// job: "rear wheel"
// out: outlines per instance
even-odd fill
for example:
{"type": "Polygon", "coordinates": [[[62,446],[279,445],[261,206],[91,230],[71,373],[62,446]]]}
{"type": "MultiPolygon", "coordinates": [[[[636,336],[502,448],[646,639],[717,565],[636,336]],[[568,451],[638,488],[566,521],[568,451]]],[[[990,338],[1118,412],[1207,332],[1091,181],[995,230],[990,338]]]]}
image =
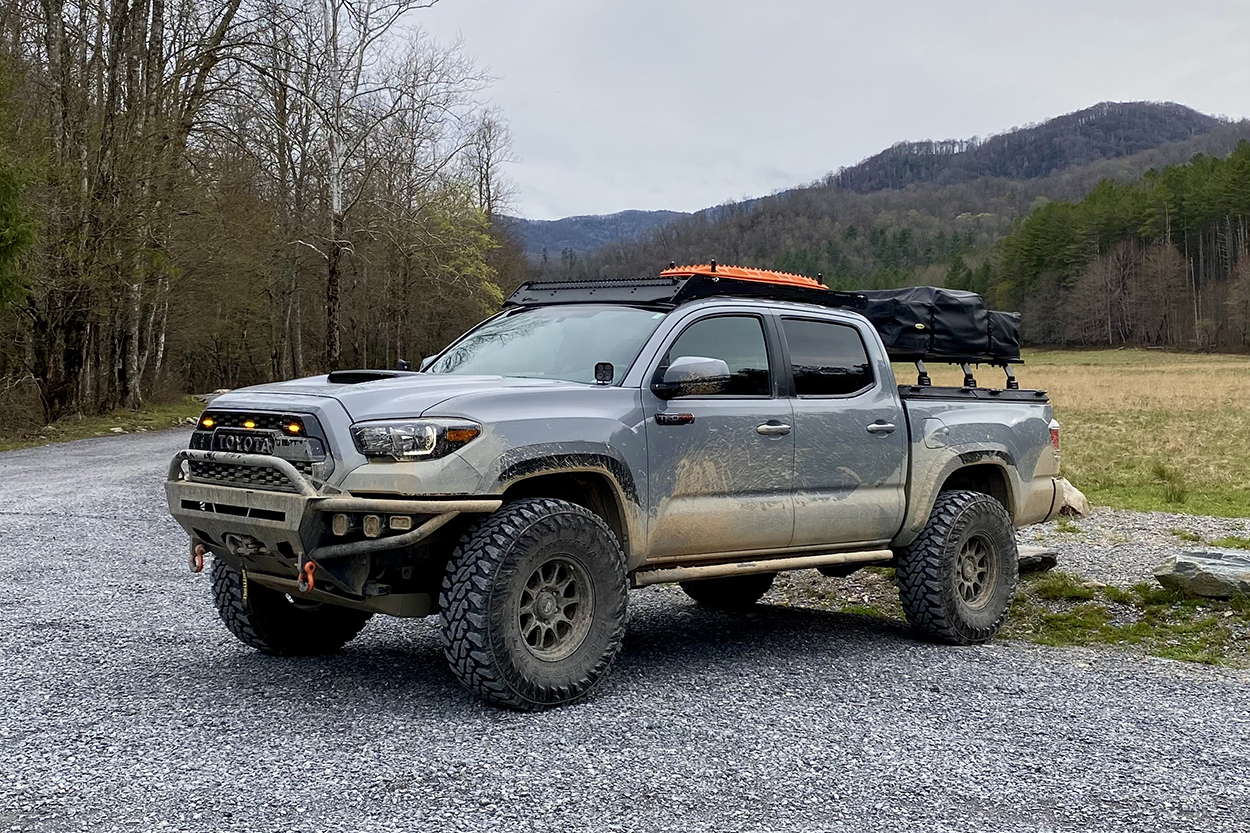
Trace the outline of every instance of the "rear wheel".
{"type": "Polygon", "coordinates": [[[241,572],[214,558],[211,571],[213,599],[220,617],[227,627],[241,642],[266,654],[281,656],[309,656],[335,653],[359,634],[372,614],[328,604],[316,603],[295,599],[282,592],[245,580],[241,572]]]}
{"type": "Polygon", "coordinates": [[[898,553],[896,572],[902,606],[910,624],[927,638],[954,644],[973,644],[988,641],[996,634],[1008,615],[1017,579],[1017,552],[1014,527],[1004,507],[995,498],[973,491],[951,491],[940,494],[924,530],[913,543],[898,553]]]}
{"type": "Polygon", "coordinates": [[[726,611],[740,611],[748,609],[757,603],[770,589],[776,577],[776,573],[760,573],[681,582],[680,587],[689,597],[701,605],[712,609],[726,611]]]}
{"type": "Polygon", "coordinates": [[[440,598],[445,654],[455,675],[473,692],[492,704],[522,710],[537,710],[573,702],[588,695],[607,674],[622,644],[628,589],[623,556],[615,537],[603,520],[583,507],[564,501],[541,498],[513,502],[471,526],[451,557],[440,598]]]}

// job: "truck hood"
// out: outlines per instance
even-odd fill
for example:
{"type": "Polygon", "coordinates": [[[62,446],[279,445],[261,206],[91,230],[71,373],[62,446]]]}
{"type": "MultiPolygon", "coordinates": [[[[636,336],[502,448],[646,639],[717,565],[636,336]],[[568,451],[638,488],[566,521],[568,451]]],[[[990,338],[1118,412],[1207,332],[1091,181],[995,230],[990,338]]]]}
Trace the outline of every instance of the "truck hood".
{"type": "Polygon", "coordinates": [[[567,381],[495,376],[477,376],[445,374],[408,373],[394,377],[350,384],[332,384],[325,375],[243,388],[218,397],[214,402],[214,406],[226,408],[246,408],[253,405],[253,401],[270,397],[307,396],[334,399],[342,405],[353,421],[419,416],[462,395],[490,393],[502,396],[539,389],[563,390],[584,389],[586,385],[567,381]]]}

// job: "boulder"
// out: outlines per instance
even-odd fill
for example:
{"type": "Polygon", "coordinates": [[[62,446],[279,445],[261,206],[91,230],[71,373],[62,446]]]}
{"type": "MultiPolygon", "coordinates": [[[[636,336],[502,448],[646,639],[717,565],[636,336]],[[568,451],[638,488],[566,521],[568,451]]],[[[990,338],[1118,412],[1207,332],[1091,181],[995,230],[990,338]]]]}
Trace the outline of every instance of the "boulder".
{"type": "Polygon", "coordinates": [[[1058,487],[1061,492],[1061,506],[1059,514],[1081,518],[1089,516],[1091,509],[1088,499],[1085,495],[1064,478],[1059,478],[1058,487]]]}
{"type": "Polygon", "coordinates": [[[1018,546],[1018,568],[1020,573],[1043,572],[1051,570],[1057,565],[1057,554],[1054,550],[1042,547],[1024,546],[1018,546]]]}
{"type": "Polygon", "coordinates": [[[1160,584],[1169,589],[1206,597],[1225,598],[1241,595],[1250,596],[1250,553],[1242,551],[1218,550],[1186,551],[1179,555],[1167,559],[1155,568],[1154,573],[1160,584]]]}

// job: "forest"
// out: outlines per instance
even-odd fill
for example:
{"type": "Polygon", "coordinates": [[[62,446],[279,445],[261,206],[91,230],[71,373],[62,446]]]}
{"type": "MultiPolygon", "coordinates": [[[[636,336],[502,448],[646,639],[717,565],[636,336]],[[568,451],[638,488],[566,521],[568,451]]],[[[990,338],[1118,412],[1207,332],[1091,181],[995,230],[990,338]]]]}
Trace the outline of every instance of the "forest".
{"type": "Polygon", "coordinates": [[[1244,140],[1225,158],[1201,155],[1187,163],[1150,171],[1133,183],[1101,182],[1080,202],[1056,201],[1038,207],[1000,244],[1000,266],[989,287],[999,303],[1019,307],[1029,322],[1029,337],[1036,342],[1053,344],[1171,346],[1207,350],[1245,350],[1250,342],[1250,144],[1244,140]]]}
{"type": "Polygon", "coordinates": [[[499,306],[504,287],[524,276],[522,255],[491,222],[511,190],[501,168],[510,160],[509,127],[483,97],[490,80],[458,44],[435,43],[413,25],[435,0],[40,0],[0,0],[0,406],[0,420],[42,420],[141,404],[177,392],[231,387],[348,366],[393,366],[399,358],[418,359],[499,306]]]}

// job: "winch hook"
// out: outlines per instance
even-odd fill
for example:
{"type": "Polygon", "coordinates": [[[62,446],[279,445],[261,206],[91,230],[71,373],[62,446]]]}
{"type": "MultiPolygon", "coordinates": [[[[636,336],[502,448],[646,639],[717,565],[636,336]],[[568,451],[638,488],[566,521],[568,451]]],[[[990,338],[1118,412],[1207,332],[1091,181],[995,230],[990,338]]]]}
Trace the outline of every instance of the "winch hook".
{"type": "Polygon", "coordinates": [[[317,568],[316,562],[310,560],[305,563],[301,571],[298,583],[298,587],[301,592],[306,593],[315,589],[315,581],[314,574],[317,568]]]}
{"type": "Polygon", "coordinates": [[[206,549],[203,544],[194,544],[189,557],[189,564],[190,570],[194,573],[199,573],[203,571],[204,567],[204,557],[206,553],[206,549]]]}

